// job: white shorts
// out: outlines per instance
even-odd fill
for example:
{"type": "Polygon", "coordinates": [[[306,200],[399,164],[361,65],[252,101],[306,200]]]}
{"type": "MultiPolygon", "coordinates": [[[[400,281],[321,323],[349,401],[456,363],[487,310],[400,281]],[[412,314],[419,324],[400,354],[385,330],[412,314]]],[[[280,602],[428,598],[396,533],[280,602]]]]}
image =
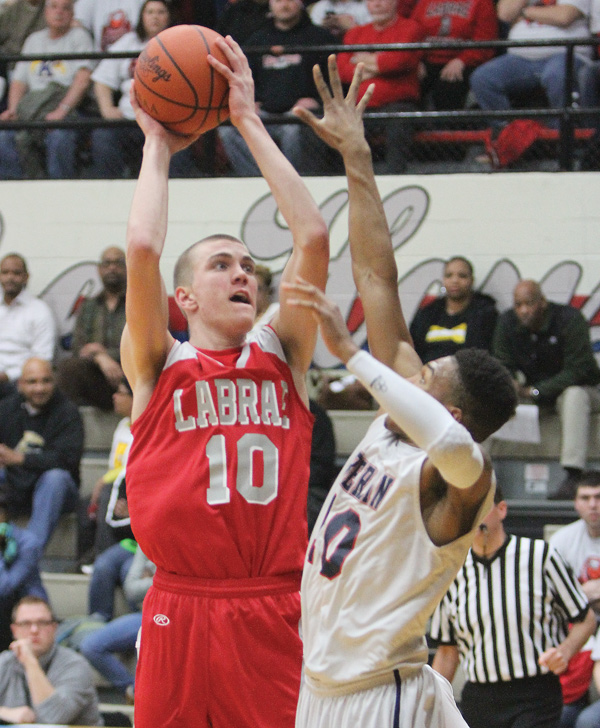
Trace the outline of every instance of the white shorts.
{"type": "Polygon", "coordinates": [[[300,693],[295,728],[412,728],[468,728],[456,705],[450,683],[428,666],[424,666],[419,673],[396,684],[390,683],[369,689],[338,696],[318,696],[303,682],[300,693]]]}

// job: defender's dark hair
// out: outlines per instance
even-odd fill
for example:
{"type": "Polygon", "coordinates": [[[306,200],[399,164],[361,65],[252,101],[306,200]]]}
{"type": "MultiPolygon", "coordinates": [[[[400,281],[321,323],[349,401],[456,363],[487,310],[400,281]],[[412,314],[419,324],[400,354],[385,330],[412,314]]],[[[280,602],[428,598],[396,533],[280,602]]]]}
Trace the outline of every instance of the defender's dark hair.
{"type": "Polygon", "coordinates": [[[494,504],[496,505],[505,499],[501,488],[497,483],[496,485],[496,489],[494,495],[494,504]]]}
{"type": "Polygon", "coordinates": [[[455,405],[462,409],[462,422],[477,442],[482,442],[497,430],[514,415],[518,401],[512,377],[506,368],[486,351],[481,349],[468,348],[457,351],[454,357],[457,363],[459,384],[455,393],[455,405]]]}

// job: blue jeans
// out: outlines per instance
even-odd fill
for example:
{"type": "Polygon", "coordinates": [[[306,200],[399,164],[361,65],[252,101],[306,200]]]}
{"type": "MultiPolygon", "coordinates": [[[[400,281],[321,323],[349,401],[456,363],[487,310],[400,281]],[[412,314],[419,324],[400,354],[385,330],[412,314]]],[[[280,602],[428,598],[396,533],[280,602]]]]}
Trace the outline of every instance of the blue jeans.
{"type": "MultiPolygon", "coordinates": [[[[510,96],[529,93],[543,87],[552,108],[562,107],[565,102],[565,52],[559,52],[547,58],[534,60],[528,59],[513,53],[507,53],[481,65],[471,74],[470,85],[480,107],[485,110],[509,110],[511,106],[510,96]]],[[[584,62],[579,56],[574,55],[575,75],[584,62]]],[[[557,126],[558,121],[554,119],[547,123],[551,126],[557,126]]]]}
{"type": "MultiPolygon", "coordinates": [[[[139,127],[122,127],[113,129],[101,127],[93,130],[91,135],[93,168],[93,176],[101,179],[110,178],[120,178],[130,171],[136,177],[141,164],[144,135],[139,127]]],[[[190,148],[177,152],[171,159],[168,175],[172,178],[183,178],[198,177],[199,171],[190,148]]]]}
{"type": "MultiPolygon", "coordinates": [[[[315,176],[331,174],[332,168],[328,153],[328,147],[305,124],[265,124],[267,131],[279,147],[284,155],[301,175],[315,176]]],[[[232,168],[234,175],[239,177],[260,176],[260,171],[250,151],[241,135],[234,126],[223,126],[218,128],[219,137],[224,148],[232,168]]]]}
{"type": "Polygon", "coordinates": [[[600,700],[597,700],[587,707],[579,714],[575,723],[575,728],[598,728],[600,725],[600,700]]]}
{"type": "Polygon", "coordinates": [[[124,583],[126,577],[134,555],[119,544],[115,544],[98,555],[94,563],[94,568],[90,583],[88,599],[88,614],[99,614],[108,622],[113,618],[114,610],[114,601],[116,589],[124,583]]]}
{"type": "MultiPolygon", "coordinates": [[[[53,129],[46,132],[44,138],[45,160],[47,176],[52,179],[72,179],[76,177],[76,156],[78,132],[72,129],[53,129]]],[[[16,132],[9,130],[0,130],[0,179],[21,179],[26,176],[26,165],[24,165],[19,153],[16,141],[16,132]]]]}
{"type": "Polygon", "coordinates": [[[131,614],[124,615],[113,620],[100,629],[91,633],[84,638],[80,646],[80,652],[86,657],[96,670],[114,686],[124,691],[130,685],[134,685],[134,676],[113,653],[127,652],[135,649],[137,635],[142,623],[142,612],[136,612],[131,614]]]}
{"type": "Polygon", "coordinates": [[[31,516],[26,529],[36,536],[43,548],[47,544],[62,514],[72,512],[76,507],[78,500],[78,488],[70,473],[62,469],[56,468],[45,472],[38,478],[33,491],[31,516]]]}

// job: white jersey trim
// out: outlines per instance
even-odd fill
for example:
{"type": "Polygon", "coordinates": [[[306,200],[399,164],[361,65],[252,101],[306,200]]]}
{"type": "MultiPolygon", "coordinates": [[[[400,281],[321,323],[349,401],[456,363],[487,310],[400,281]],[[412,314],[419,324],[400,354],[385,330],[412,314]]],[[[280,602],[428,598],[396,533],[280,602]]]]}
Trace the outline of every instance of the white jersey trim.
{"type": "MultiPolygon", "coordinates": [[[[244,368],[247,364],[251,351],[251,344],[256,343],[263,352],[274,355],[283,362],[287,364],[287,360],[280,341],[276,333],[270,326],[267,325],[249,333],[236,364],[236,368],[244,368]]],[[[164,371],[177,362],[197,358],[198,354],[208,356],[202,349],[194,347],[189,341],[183,342],[175,340],[168,354],[163,370],[164,371]]],[[[215,359],[216,363],[221,363],[215,359]]]]}

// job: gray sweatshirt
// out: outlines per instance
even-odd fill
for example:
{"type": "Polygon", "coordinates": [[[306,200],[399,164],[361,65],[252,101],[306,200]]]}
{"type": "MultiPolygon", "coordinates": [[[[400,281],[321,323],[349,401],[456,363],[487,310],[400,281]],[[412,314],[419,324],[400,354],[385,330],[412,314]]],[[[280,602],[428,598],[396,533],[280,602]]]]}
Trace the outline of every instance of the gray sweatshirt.
{"type": "Polygon", "coordinates": [[[32,704],[23,667],[9,649],[0,654],[0,706],[13,708],[28,705],[35,713],[37,722],[41,724],[52,724],[96,726],[103,725],[98,706],[98,697],[94,686],[92,670],[85,658],[70,649],[55,644],[50,651],[40,657],[39,661],[55,691],[53,695],[35,707],[32,704]]]}

